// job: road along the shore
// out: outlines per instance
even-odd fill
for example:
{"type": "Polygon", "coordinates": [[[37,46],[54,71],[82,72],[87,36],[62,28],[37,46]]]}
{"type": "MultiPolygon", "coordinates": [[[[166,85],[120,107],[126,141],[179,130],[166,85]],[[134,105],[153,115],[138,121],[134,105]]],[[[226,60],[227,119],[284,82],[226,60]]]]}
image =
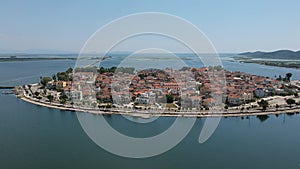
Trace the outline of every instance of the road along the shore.
{"type": "Polygon", "coordinates": [[[78,108],[70,106],[56,104],[46,103],[41,101],[33,100],[32,98],[26,97],[22,96],[24,97],[18,97],[22,100],[30,103],[33,104],[45,107],[57,109],[67,111],[79,112],[83,112],[95,114],[111,115],[115,114],[124,115],[135,117],[145,118],[158,117],[156,116],[163,117],[232,117],[249,116],[270,115],[289,113],[296,113],[300,112],[300,105],[289,108],[290,107],[275,109],[271,109],[264,111],[254,109],[241,112],[240,110],[234,111],[236,110],[230,110],[219,113],[214,113],[209,111],[193,112],[184,112],[180,111],[178,112],[174,112],[166,111],[162,113],[158,113],[138,111],[134,111],[114,110],[100,110],[89,108],[91,109],[85,108],[78,108]]]}

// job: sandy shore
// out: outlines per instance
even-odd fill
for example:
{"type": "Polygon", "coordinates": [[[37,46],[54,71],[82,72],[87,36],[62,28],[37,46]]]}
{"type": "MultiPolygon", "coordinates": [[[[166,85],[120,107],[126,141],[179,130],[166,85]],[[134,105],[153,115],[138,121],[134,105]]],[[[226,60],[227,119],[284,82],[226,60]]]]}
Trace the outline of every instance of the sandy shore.
{"type": "Polygon", "coordinates": [[[211,112],[207,111],[195,112],[174,112],[166,111],[162,113],[158,113],[138,111],[113,110],[105,110],[107,111],[93,109],[83,108],[75,108],[53,103],[43,102],[37,100],[31,99],[33,98],[22,96],[24,97],[19,97],[21,100],[37,105],[45,107],[63,110],[65,111],[82,112],[90,113],[95,114],[101,114],[105,115],[106,114],[111,115],[116,114],[121,115],[125,115],[134,117],[145,118],[158,117],[156,116],[163,117],[231,117],[248,116],[267,115],[274,114],[295,113],[300,112],[300,106],[295,106],[291,108],[288,107],[276,109],[268,109],[265,111],[257,110],[255,109],[245,110],[242,112],[239,110],[230,110],[222,112],[216,113],[211,112]]]}

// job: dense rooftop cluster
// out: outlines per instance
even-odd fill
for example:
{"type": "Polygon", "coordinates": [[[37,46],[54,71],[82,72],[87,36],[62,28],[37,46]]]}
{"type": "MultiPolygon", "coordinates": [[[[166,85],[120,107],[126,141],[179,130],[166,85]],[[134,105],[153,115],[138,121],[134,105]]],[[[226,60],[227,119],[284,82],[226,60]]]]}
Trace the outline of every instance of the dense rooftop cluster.
{"type": "Polygon", "coordinates": [[[218,66],[206,68],[183,68],[179,70],[174,70],[170,68],[166,68],[165,70],[151,69],[134,72],[134,68],[123,68],[119,70],[115,68],[106,69],[102,68],[97,73],[94,71],[77,71],[73,77],[75,80],[71,86],[67,84],[71,83],[67,81],[65,87],[63,84],[63,91],[66,95],[82,102],[88,102],[92,100],[97,100],[96,104],[114,104],[120,106],[132,104],[136,106],[160,106],[164,103],[172,103],[174,108],[206,109],[219,103],[223,103],[229,106],[235,106],[254,101],[257,98],[261,98],[274,95],[284,95],[296,93],[298,89],[285,85],[285,81],[248,74],[241,72],[235,72],[227,71],[218,66]]]}
{"type": "MultiPolygon", "coordinates": [[[[262,98],[277,95],[291,95],[299,92],[299,88],[289,84],[290,77],[276,79],[248,74],[247,73],[226,71],[220,66],[213,67],[191,68],[187,67],[177,70],[171,68],[167,68],[163,70],[155,69],[150,69],[137,71],[132,68],[102,68],[98,69],[94,68],[84,68],[76,69],[74,75],[71,68],[64,72],[60,72],[51,78],[47,77],[41,78],[41,89],[48,90],[48,95],[50,94],[53,100],[58,100],[62,103],[69,102],[73,104],[97,107],[112,107],[153,108],[166,108],[177,110],[207,109],[218,106],[238,106],[247,103],[256,101],[257,98],[262,98]]],[[[42,94],[42,91],[37,92],[42,94]]]]}

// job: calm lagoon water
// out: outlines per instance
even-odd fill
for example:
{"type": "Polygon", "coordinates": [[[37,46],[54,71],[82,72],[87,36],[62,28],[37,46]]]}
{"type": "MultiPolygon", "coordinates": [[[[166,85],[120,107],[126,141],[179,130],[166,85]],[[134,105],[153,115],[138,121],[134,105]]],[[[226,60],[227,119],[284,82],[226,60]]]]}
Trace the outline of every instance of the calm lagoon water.
{"type": "MultiPolygon", "coordinates": [[[[48,61],[37,61],[15,62],[0,62],[0,85],[18,85],[38,82],[40,76],[51,76],[59,71],[65,71],[67,68],[75,66],[75,60],[50,60],[48,61]]],[[[277,67],[269,66],[247,63],[231,62],[230,55],[221,55],[221,60],[223,65],[225,69],[233,71],[241,71],[253,74],[271,77],[272,79],[276,75],[280,75],[284,76],[286,73],[290,72],[293,74],[292,79],[296,79],[300,80],[300,69],[296,69],[277,67]]],[[[183,61],[188,65],[194,67],[202,67],[203,65],[200,60],[196,57],[189,54],[183,54],[179,55],[179,58],[183,58],[183,61]]],[[[151,56],[148,57],[142,56],[140,60],[137,60],[132,59],[129,63],[134,66],[138,68],[144,68],[141,63],[147,63],[151,65],[157,65],[157,60],[151,56]],[[145,61],[140,61],[143,59],[145,61]]],[[[122,55],[116,55],[109,59],[103,61],[100,65],[105,67],[118,66],[125,57],[122,55]]],[[[170,60],[163,60],[159,62],[163,66],[168,65],[166,66],[173,67],[169,64],[170,60]]]]}
{"type": "MultiPolygon", "coordinates": [[[[62,111],[33,105],[22,101],[11,95],[0,95],[0,169],[36,169],[40,168],[47,169],[111,169],[130,169],[134,168],[151,169],[164,169],[168,168],[177,169],[195,168],[212,169],[295,169],[300,168],[300,115],[296,114],[292,116],[285,115],[271,116],[265,121],[261,121],[255,116],[248,118],[223,118],[213,136],[203,144],[198,144],[198,138],[205,119],[198,119],[188,136],[177,146],[171,150],[158,156],[144,159],[131,159],[119,157],[109,153],[96,145],[84,132],[80,125],[74,112],[62,111]]],[[[58,71],[62,71],[69,67],[74,65],[74,61],[49,61],[45,62],[34,61],[30,62],[20,62],[0,63],[0,85],[13,85],[37,82],[40,76],[53,74],[58,71]]],[[[170,126],[175,118],[160,118],[151,123],[143,125],[128,121],[121,116],[116,115],[106,118],[109,123],[118,130],[129,135],[146,136],[159,133],[170,126]]],[[[223,65],[230,70],[238,70],[272,77],[276,74],[284,74],[292,71],[294,78],[300,79],[298,70],[232,62],[224,60],[223,65]]],[[[102,64],[108,66],[116,64],[118,60],[113,58],[102,64]]]]}

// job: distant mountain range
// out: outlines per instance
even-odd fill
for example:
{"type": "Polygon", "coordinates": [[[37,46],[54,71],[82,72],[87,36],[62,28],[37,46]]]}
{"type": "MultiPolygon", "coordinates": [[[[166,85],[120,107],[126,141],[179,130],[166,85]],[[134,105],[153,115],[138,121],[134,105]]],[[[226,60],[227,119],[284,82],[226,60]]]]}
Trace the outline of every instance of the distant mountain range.
{"type": "Polygon", "coordinates": [[[282,59],[299,60],[300,58],[300,51],[282,50],[277,50],[279,51],[269,52],[260,52],[262,51],[251,52],[241,53],[237,55],[242,56],[250,58],[254,58],[271,59],[282,59]]]}

